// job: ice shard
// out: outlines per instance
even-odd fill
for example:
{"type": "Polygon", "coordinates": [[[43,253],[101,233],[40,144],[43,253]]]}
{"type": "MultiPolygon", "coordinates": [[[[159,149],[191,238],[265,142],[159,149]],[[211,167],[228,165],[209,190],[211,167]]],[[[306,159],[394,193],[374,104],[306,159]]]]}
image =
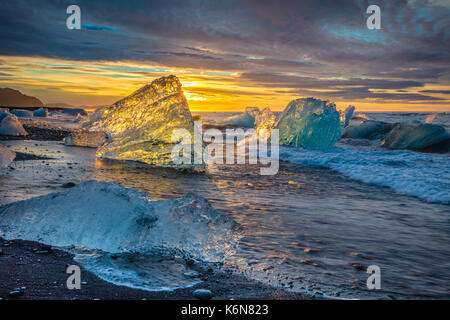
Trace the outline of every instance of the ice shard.
{"type": "Polygon", "coordinates": [[[277,126],[280,136],[280,144],[288,146],[302,147],[306,149],[325,150],[331,148],[342,135],[343,125],[340,120],[340,114],[336,109],[336,105],[325,101],[313,98],[302,98],[290,102],[283,112],[277,126]]]}
{"type": "Polygon", "coordinates": [[[120,160],[129,160],[142,162],[156,166],[191,169],[197,171],[204,171],[204,164],[178,164],[173,162],[171,154],[173,148],[181,142],[183,138],[172,139],[172,134],[177,130],[185,130],[193,137],[194,122],[191,114],[179,80],[176,76],[172,75],[160,78],[145,86],[123,99],[110,106],[97,110],[82,126],[90,131],[104,131],[112,140],[101,147],[97,151],[98,157],[120,160]]]}

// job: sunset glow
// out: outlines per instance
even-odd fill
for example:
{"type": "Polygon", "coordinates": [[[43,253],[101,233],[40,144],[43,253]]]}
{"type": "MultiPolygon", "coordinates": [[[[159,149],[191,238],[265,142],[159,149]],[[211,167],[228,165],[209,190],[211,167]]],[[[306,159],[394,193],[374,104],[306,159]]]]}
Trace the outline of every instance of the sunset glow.
{"type": "Polygon", "coordinates": [[[36,96],[45,103],[64,103],[80,106],[109,105],[162,75],[175,74],[181,79],[191,111],[241,111],[247,106],[269,107],[276,111],[283,110],[289,101],[302,97],[315,97],[332,101],[341,109],[350,104],[355,105],[359,111],[450,111],[450,80],[448,51],[444,48],[449,39],[448,4],[444,1],[433,1],[426,3],[411,1],[395,5],[388,2],[382,5],[383,21],[381,30],[369,30],[366,26],[365,5],[357,1],[345,8],[334,2],[326,4],[302,2],[276,5],[249,1],[235,7],[229,4],[195,6],[187,3],[166,5],[154,1],[137,10],[132,6],[111,5],[107,14],[90,2],[81,2],[82,30],[67,30],[63,5],[47,2],[33,18],[40,21],[36,25],[30,20],[14,26],[7,20],[28,11],[19,4],[4,4],[0,35],[4,39],[0,51],[0,86],[19,90],[25,94],[36,96]]]}

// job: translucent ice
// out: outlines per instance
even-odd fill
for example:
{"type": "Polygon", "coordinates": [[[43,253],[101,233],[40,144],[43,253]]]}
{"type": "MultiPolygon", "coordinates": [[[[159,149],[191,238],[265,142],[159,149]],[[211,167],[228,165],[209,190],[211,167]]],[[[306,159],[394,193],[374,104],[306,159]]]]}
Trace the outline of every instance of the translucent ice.
{"type": "Polygon", "coordinates": [[[107,140],[106,134],[104,132],[100,132],[81,130],[72,131],[68,136],[64,138],[64,142],[66,145],[73,146],[89,147],[96,148],[104,144],[107,140]]]}
{"type": "Polygon", "coordinates": [[[177,77],[173,75],[157,79],[127,97],[109,106],[96,111],[83,126],[90,131],[104,131],[112,140],[97,150],[97,156],[100,157],[121,160],[130,160],[142,162],[157,166],[202,170],[203,165],[182,165],[173,163],[171,153],[175,145],[180,142],[181,138],[173,140],[172,135],[176,129],[185,129],[193,136],[194,122],[181,87],[181,84],[177,77]]]}
{"type": "Polygon", "coordinates": [[[64,115],[65,114],[73,116],[88,116],[87,112],[84,109],[80,108],[70,108],[66,109],[64,109],[61,111],[64,115]]]}
{"type": "Polygon", "coordinates": [[[269,133],[271,128],[275,128],[277,124],[277,118],[276,114],[271,111],[270,108],[265,108],[255,116],[255,123],[256,131],[259,132],[259,130],[264,129],[268,130],[269,133]]]}
{"type": "Polygon", "coordinates": [[[130,252],[150,254],[159,252],[166,254],[177,253],[205,261],[221,261],[233,252],[241,234],[241,229],[237,223],[214,209],[206,199],[195,195],[188,195],[182,198],[157,201],[150,201],[149,195],[109,182],[87,181],[67,190],[13,203],[0,207],[0,236],[6,239],[17,239],[32,240],[58,247],[77,246],[100,250],[111,253],[121,253],[130,252]]]}
{"type": "Polygon", "coordinates": [[[277,126],[280,136],[280,144],[288,146],[302,147],[306,149],[310,149],[323,150],[331,148],[341,136],[343,128],[343,124],[340,120],[340,114],[336,109],[335,104],[313,98],[302,98],[290,102],[283,112],[277,126]]]}
{"type": "Polygon", "coordinates": [[[6,168],[14,159],[16,155],[15,152],[14,152],[10,150],[6,147],[0,144],[0,168],[6,168]]]}

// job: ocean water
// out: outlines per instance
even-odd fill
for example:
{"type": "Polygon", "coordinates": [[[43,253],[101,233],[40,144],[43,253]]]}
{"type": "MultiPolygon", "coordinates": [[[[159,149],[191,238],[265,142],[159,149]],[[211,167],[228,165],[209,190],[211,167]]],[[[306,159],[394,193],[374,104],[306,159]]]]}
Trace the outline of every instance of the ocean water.
{"type": "MultiPolygon", "coordinates": [[[[95,149],[66,147],[61,142],[27,141],[1,141],[14,150],[44,155],[55,159],[18,162],[13,163],[14,169],[0,174],[0,205],[62,190],[63,183],[91,180],[115,182],[127,187],[151,193],[152,200],[177,198],[193,192],[208,199],[215,208],[241,225],[244,233],[234,255],[224,260],[224,267],[253,279],[292,290],[343,298],[450,298],[450,159],[448,154],[429,154],[410,151],[391,151],[382,149],[377,141],[358,142],[341,140],[332,151],[323,152],[281,147],[280,152],[280,169],[276,176],[260,176],[258,166],[246,165],[226,165],[213,167],[208,173],[201,175],[147,167],[143,164],[95,159],[95,149]],[[365,283],[369,275],[366,271],[371,264],[381,268],[381,290],[368,290],[365,283]]],[[[367,118],[389,122],[424,121],[428,114],[366,113],[367,118]]],[[[105,257],[89,259],[88,269],[105,275],[105,267],[99,271],[105,257]]],[[[139,265],[122,258],[120,265],[127,264],[127,269],[138,270],[145,276],[145,263],[140,259],[139,265]]],[[[204,121],[219,123],[224,117],[224,113],[202,113],[204,121]]],[[[450,114],[437,114],[433,122],[449,128],[450,114]]],[[[168,277],[176,282],[177,276],[168,277]]],[[[142,279],[143,285],[150,279],[142,279]]]]}

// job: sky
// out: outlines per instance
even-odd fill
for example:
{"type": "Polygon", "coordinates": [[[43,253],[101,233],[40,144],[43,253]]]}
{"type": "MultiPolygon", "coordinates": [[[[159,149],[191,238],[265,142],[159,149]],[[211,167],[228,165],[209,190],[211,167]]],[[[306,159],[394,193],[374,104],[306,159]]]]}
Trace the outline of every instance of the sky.
{"type": "Polygon", "coordinates": [[[450,111],[450,0],[339,0],[283,1],[241,0],[203,1],[199,0],[159,1],[86,1],[26,1],[1,1],[0,10],[0,87],[9,87],[37,97],[45,103],[62,103],[93,106],[111,104],[161,76],[173,74],[180,78],[191,111],[237,111],[249,106],[268,107],[279,112],[292,100],[302,97],[314,97],[335,102],[340,110],[352,104],[360,111],[450,111]],[[81,30],[69,30],[66,26],[67,6],[77,4],[81,10],[81,30]],[[368,29],[366,8],[374,3],[381,8],[381,29],[368,29]]]}

